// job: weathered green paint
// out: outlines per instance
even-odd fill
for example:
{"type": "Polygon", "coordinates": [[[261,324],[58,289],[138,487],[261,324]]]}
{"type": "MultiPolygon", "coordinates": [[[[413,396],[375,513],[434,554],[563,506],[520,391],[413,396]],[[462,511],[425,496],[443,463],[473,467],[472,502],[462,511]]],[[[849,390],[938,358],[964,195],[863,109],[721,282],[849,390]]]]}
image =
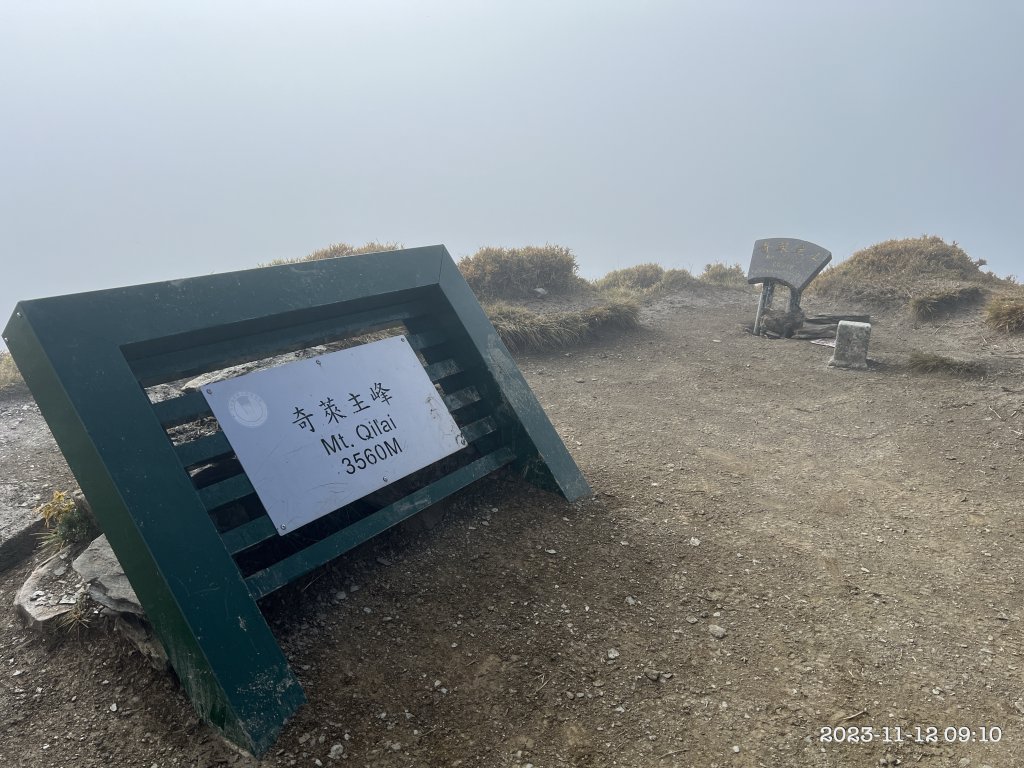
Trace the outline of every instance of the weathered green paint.
{"type": "Polygon", "coordinates": [[[498,468],[512,462],[536,480],[574,499],[590,490],[445,248],[438,246],[217,275],[22,302],[16,308],[3,336],[198,712],[233,741],[261,755],[305,697],[254,601],[498,468]],[[142,388],[396,324],[404,324],[432,379],[445,383],[445,403],[454,411],[467,407],[463,432],[470,444],[462,466],[389,504],[333,513],[334,527],[311,544],[296,538],[296,551],[246,577],[234,559],[277,538],[266,515],[218,534],[209,511],[252,494],[251,483],[242,473],[197,490],[185,468],[231,453],[222,433],[174,447],[165,429],[210,413],[198,392],[153,405],[142,388]]]}

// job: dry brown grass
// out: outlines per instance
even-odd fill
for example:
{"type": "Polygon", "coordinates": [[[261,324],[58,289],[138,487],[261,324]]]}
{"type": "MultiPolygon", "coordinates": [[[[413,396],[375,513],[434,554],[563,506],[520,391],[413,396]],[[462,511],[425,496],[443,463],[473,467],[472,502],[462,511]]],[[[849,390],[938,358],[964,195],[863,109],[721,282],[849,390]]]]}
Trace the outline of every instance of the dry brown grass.
{"type": "Polygon", "coordinates": [[[919,238],[896,239],[879,243],[857,252],[844,261],[823,271],[808,288],[810,294],[837,300],[884,304],[901,304],[911,299],[915,290],[923,284],[938,280],[998,284],[1003,282],[990,273],[981,272],[984,261],[971,259],[956,243],[948,244],[939,237],[926,235],[919,238]]]}
{"type": "Polygon", "coordinates": [[[360,246],[352,246],[346,243],[336,243],[301,257],[275,259],[267,263],[258,265],[262,267],[274,266],[342,257],[402,249],[403,245],[396,242],[382,242],[372,241],[360,246]]]}
{"type": "Polygon", "coordinates": [[[695,277],[687,269],[667,269],[657,287],[663,290],[671,291],[697,287],[701,285],[700,281],[695,277]]]}
{"type": "Polygon", "coordinates": [[[25,383],[10,353],[5,351],[0,351],[0,391],[11,388],[24,387],[25,383]]]}
{"type": "Polygon", "coordinates": [[[628,294],[638,299],[651,298],[668,292],[703,286],[687,269],[665,269],[656,263],[645,263],[613,271],[592,283],[596,289],[606,295],[628,294]]]}
{"type": "Polygon", "coordinates": [[[1024,296],[1007,296],[998,297],[992,300],[987,307],[985,323],[996,330],[1007,333],[1015,333],[1024,332],[1024,296]]]}
{"type": "Polygon", "coordinates": [[[537,313],[524,308],[504,303],[491,304],[485,307],[487,314],[506,346],[515,351],[555,349],[575,345],[595,338],[610,331],[632,330],[639,327],[639,306],[636,302],[619,300],[607,302],[580,310],[548,313],[537,313]]]}
{"type": "Polygon", "coordinates": [[[911,352],[908,361],[908,366],[911,371],[927,374],[944,374],[963,377],[984,375],[986,371],[985,366],[980,363],[960,360],[937,354],[924,352],[911,352]]]}
{"type": "Polygon", "coordinates": [[[594,282],[595,287],[599,289],[622,288],[637,290],[644,290],[654,287],[664,279],[665,271],[663,267],[654,263],[644,263],[612,271],[594,282]]]}
{"type": "Polygon", "coordinates": [[[746,279],[746,272],[740,264],[728,265],[716,262],[716,263],[707,264],[699,279],[705,282],[717,285],[744,288],[750,287],[746,279]]]}
{"type": "Polygon", "coordinates": [[[910,310],[915,317],[922,320],[929,320],[978,303],[985,297],[985,290],[977,285],[968,285],[931,289],[914,295],[910,302],[910,310]]]}
{"type": "Polygon", "coordinates": [[[458,262],[458,266],[466,280],[477,296],[489,299],[524,298],[534,296],[534,289],[541,288],[553,295],[572,293],[580,289],[586,283],[577,275],[578,265],[570,249],[555,245],[547,245],[542,247],[534,246],[511,248],[485,247],[458,262]]]}

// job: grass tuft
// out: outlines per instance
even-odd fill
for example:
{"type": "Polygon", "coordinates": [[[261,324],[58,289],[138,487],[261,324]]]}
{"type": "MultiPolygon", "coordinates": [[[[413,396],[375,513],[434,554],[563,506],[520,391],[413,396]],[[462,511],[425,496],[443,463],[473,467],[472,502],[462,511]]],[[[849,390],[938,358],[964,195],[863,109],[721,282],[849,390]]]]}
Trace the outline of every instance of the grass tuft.
{"type": "Polygon", "coordinates": [[[658,288],[668,291],[673,291],[700,286],[700,281],[695,277],[686,269],[670,269],[665,271],[661,281],[658,285],[658,288]]]}
{"type": "Polygon", "coordinates": [[[100,531],[86,505],[77,501],[73,495],[63,491],[55,491],[51,500],[41,505],[35,511],[43,519],[45,530],[41,535],[44,551],[55,553],[67,546],[87,542],[99,535],[100,531]]]}
{"type": "Polygon", "coordinates": [[[985,295],[984,289],[976,285],[932,289],[916,295],[910,300],[910,310],[915,317],[922,320],[929,320],[941,315],[950,313],[958,309],[978,303],[985,295]]]}
{"type": "Polygon", "coordinates": [[[59,629],[69,634],[74,634],[79,637],[90,627],[92,617],[95,615],[93,602],[83,590],[77,596],[75,605],[67,612],[57,617],[57,624],[59,629]]]}
{"type": "Polygon", "coordinates": [[[973,260],[955,243],[949,244],[937,236],[926,235],[918,238],[895,239],[882,242],[856,252],[844,261],[827,269],[818,276],[807,289],[809,293],[825,298],[881,304],[901,304],[913,296],[914,289],[926,281],[943,280],[998,283],[1000,279],[991,273],[982,272],[983,260],[973,260]]]}
{"type": "Polygon", "coordinates": [[[616,288],[621,288],[639,291],[650,289],[660,284],[663,280],[666,273],[663,267],[654,263],[644,263],[612,271],[594,282],[595,287],[600,290],[616,288]]]}
{"type": "Polygon", "coordinates": [[[987,307],[985,323],[994,329],[1006,333],[1013,333],[1024,332],[1024,297],[1010,296],[1001,296],[994,299],[987,307]]]}
{"type": "Polygon", "coordinates": [[[0,351],[0,392],[9,388],[24,387],[25,383],[10,353],[5,351],[0,351]]]}
{"type": "Polygon", "coordinates": [[[478,296],[489,299],[524,298],[533,296],[535,289],[542,288],[552,295],[572,293],[580,288],[585,282],[577,275],[578,265],[570,249],[555,245],[547,245],[542,247],[534,246],[511,248],[485,247],[458,262],[458,266],[469,285],[478,296]]]}
{"type": "Polygon", "coordinates": [[[489,304],[485,309],[492,323],[506,346],[515,351],[556,349],[578,344],[614,330],[631,330],[639,327],[639,304],[631,301],[611,301],[581,310],[550,313],[537,313],[524,308],[502,303],[489,304]]]}
{"type": "Polygon", "coordinates": [[[353,246],[346,243],[335,243],[325,248],[319,249],[307,255],[293,258],[279,258],[258,266],[264,267],[305,262],[387,251],[401,250],[403,245],[396,242],[382,242],[372,241],[360,246],[353,246]]]}
{"type": "Polygon", "coordinates": [[[749,287],[744,269],[739,264],[727,265],[718,262],[707,264],[699,279],[705,282],[717,285],[744,288],[749,287]]]}
{"type": "Polygon", "coordinates": [[[911,352],[908,362],[909,369],[917,373],[934,374],[946,374],[956,376],[980,376],[986,372],[984,365],[974,362],[957,360],[949,357],[932,353],[920,352],[911,352]]]}

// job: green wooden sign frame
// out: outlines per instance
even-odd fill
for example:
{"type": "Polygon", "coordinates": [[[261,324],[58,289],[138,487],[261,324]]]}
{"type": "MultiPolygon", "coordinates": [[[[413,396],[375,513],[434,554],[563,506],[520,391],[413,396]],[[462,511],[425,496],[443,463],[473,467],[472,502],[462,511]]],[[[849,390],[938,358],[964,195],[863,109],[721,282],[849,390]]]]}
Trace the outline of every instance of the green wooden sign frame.
{"type": "Polygon", "coordinates": [[[184,687],[199,714],[232,741],[260,756],[306,697],[258,607],[257,600],[501,467],[514,467],[531,480],[574,501],[591,490],[444,246],[434,246],[258,269],[19,302],[4,332],[4,339],[135,590],[184,687]],[[182,425],[213,420],[206,402],[198,391],[159,401],[152,387],[239,364],[389,329],[405,334],[468,440],[465,450],[285,536],[278,537],[221,430],[193,439],[182,438],[182,425]]]}

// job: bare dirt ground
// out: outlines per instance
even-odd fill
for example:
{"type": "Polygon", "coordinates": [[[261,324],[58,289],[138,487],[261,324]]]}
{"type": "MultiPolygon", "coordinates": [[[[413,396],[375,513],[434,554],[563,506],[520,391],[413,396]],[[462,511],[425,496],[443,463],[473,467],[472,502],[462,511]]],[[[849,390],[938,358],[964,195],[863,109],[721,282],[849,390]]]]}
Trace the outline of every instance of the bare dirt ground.
{"type": "MultiPolygon", "coordinates": [[[[857,373],[826,368],[831,349],[800,341],[770,341],[742,331],[755,305],[750,293],[670,296],[646,311],[644,331],[570,352],[520,357],[520,366],[595,490],[594,498],[572,505],[507,476],[493,477],[445,506],[438,525],[394,530],[271,600],[264,608],[310,699],[262,762],[234,752],[197,718],[171,677],[154,671],[100,621],[80,634],[45,638],[23,629],[10,604],[32,563],[0,575],[0,764],[16,766],[535,766],[993,766],[1024,765],[1024,699],[1021,580],[1024,537],[1024,341],[990,336],[972,315],[916,327],[902,315],[878,317],[872,335],[873,370],[857,373]],[[903,365],[912,348],[985,361],[992,373],[981,380],[913,375],[903,365]],[[822,731],[837,728],[873,729],[870,742],[822,741],[822,731]]],[[[53,451],[25,455],[9,440],[3,443],[5,482],[30,499],[67,475],[53,451]]],[[[3,432],[25,402],[10,397],[0,402],[3,432]]]]}

